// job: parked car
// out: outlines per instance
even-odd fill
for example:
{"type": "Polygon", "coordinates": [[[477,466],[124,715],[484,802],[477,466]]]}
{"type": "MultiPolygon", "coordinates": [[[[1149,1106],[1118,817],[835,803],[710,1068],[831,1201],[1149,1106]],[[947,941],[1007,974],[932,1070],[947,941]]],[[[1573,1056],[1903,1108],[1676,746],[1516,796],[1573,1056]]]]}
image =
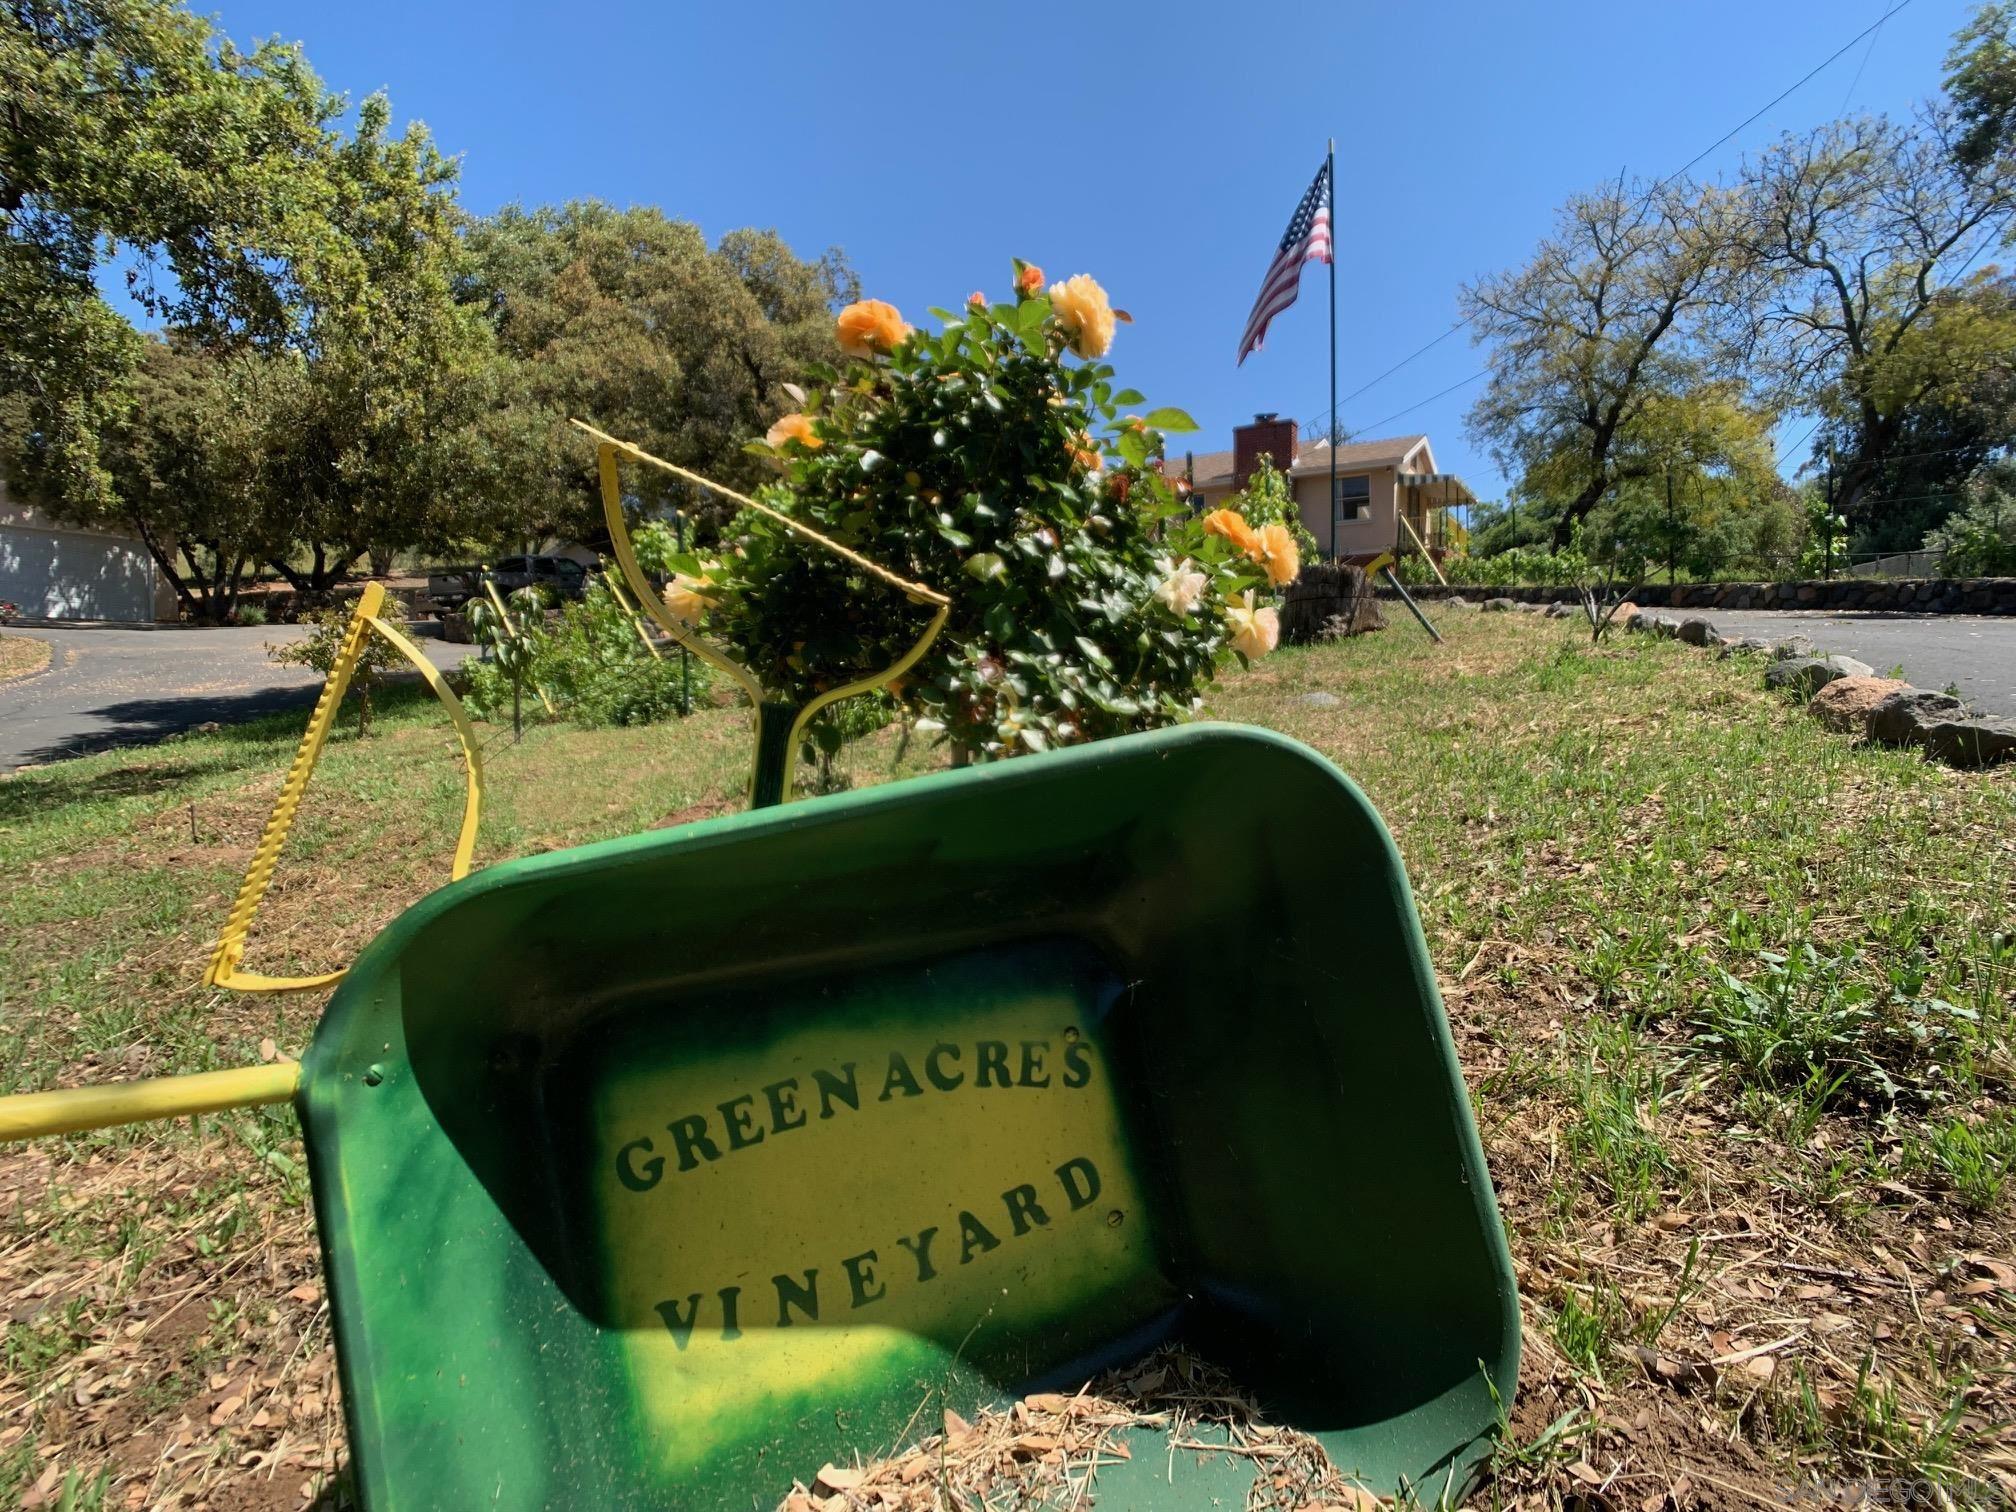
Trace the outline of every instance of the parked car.
{"type": "Polygon", "coordinates": [[[495,585],[500,595],[506,596],[522,587],[537,586],[566,599],[579,599],[585,595],[587,568],[571,558],[551,555],[507,556],[487,570],[479,567],[450,569],[428,577],[428,596],[446,608],[456,608],[483,591],[481,586],[486,579],[495,585]]]}

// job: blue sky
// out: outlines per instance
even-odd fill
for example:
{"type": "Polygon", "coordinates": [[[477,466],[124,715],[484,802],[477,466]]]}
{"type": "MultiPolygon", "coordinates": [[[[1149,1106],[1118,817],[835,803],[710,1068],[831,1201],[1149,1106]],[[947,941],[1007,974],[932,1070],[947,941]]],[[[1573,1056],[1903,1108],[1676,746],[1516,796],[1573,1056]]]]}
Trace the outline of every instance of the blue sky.
{"type": "MultiPolygon", "coordinates": [[[[1235,368],[1236,341],[1273,247],[1334,134],[1338,144],[1338,392],[1347,395],[1453,324],[1461,281],[1522,260],[1564,196],[1622,170],[1658,177],[1688,161],[1897,3],[1893,0],[1557,0],[1545,5],[1494,3],[1053,5],[615,3],[566,7],[456,0],[224,1],[216,19],[238,41],[276,35],[301,42],[324,79],[355,97],[384,88],[400,120],[418,116],[463,164],[463,200],[474,210],[583,197],[657,205],[714,235],[742,225],[774,226],[803,253],[842,246],[870,292],[920,320],[927,305],[955,307],[971,289],[1006,290],[1011,255],[1038,262],[1052,277],[1091,271],[1134,316],[1111,357],[1126,382],[1200,420],[1199,451],[1229,445],[1230,426],[1262,409],[1308,418],[1328,405],[1324,270],[1309,267],[1300,303],[1276,321],[1266,348],[1235,368]]],[[[1899,113],[1936,88],[1947,40],[1972,8],[1959,0],[1918,0],[1699,165],[1703,174],[1734,167],[1744,149],[1851,108],[1899,113]]],[[[1342,405],[1343,423],[1368,436],[1427,431],[1441,463],[1491,499],[1505,483],[1461,423],[1476,384],[1420,404],[1483,366],[1463,332],[1342,405]]]]}

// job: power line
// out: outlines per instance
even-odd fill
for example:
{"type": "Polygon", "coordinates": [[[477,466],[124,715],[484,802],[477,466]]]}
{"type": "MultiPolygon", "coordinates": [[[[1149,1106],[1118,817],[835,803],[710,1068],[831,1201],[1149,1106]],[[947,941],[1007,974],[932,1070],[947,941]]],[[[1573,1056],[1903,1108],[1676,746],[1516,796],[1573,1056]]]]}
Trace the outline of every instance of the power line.
{"type": "Polygon", "coordinates": [[[1878,20],[1875,33],[1871,36],[1869,46],[1855,72],[1845,93],[1838,113],[1845,115],[1873,52],[1880,39],[1882,21],[1878,20]]]}
{"type": "Polygon", "coordinates": [[[1375,431],[1386,424],[1487,376],[1491,370],[1488,366],[1436,393],[1407,406],[1365,427],[1366,431],[1375,431]]]}
{"type": "MultiPolygon", "coordinates": [[[[1888,20],[1911,4],[1913,0],[1900,1],[1861,32],[1853,37],[1797,81],[1673,172],[1653,184],[1656,189],[1676,179],[1799,89],[1866,37],[1872,37],[1871,47],[1873,52],[1873,36],[1888,20]]],[[[1337,412],[1344,404],[1368,391],[1424,355],[1449,337],[1468,327],[1477,318],[1473,315],[1464,318],[1340,400],[1331,414],[1331,431],[1334,436],[1337,425],[1337,412]]],[[[1415,404],[1397,413],[1404,414],[1420,405],[1415,404]]],[[[1369,430],[1387,422],[1383,420],[1365,428],[1369,430]]]]}
{"type": "Polygon", "coordinates": [[[1873,23],[1859,32],[1793,84],[1692,158],[1660,183],[1665,183],[1684,174],[1704,158],[1725,144],[1832,64],[1866,37],[1870,36],[1886,22],[1911,4],[1913,0],[1901,0],[1873,23]]]}

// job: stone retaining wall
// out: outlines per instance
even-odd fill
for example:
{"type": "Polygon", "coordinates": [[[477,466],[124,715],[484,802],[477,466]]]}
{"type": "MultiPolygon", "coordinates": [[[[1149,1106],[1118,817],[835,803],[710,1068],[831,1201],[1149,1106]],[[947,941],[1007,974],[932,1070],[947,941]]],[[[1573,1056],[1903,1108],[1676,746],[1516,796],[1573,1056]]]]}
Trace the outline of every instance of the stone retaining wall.
{"type": "MultiPolygon", "coordinates": [[[[1837,610],[1879,610],[2016,616],[2016,578],[1978,579],[1897,579],[1748,583],[1645,584],[1630,594],[1632,601],[1644,607],[1684,609],[1837,610]]],[[[1577,590],[1567,587],[1488,587],[1432,584],[1408,586],[1412,596],[1429,599],[1459,594],[1475,601],[1494,596],[1525,602],[1577,602],[1577,590]]],[[[1391,588],[1381,588],[1382,596],[1392,597],[1391,588]]]]}

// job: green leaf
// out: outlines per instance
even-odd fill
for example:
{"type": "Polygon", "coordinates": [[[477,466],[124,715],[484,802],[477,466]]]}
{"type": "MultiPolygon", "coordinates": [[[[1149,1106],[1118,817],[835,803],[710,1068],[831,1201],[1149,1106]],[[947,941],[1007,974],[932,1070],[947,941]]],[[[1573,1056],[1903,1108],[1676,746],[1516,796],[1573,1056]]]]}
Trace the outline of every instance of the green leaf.
{"type": "Polygon", "coordinates": [[[1025,342],[1032,342],[1051,312],[1051,304],[1047,296],[1039,295],[1021,303],[1016,314],[1016,326],[1018,333],[1025,342]]]}
{"type": "Polygon", "coordinates": [[[1145,401],[1145,396],[1137,390],[1130,387],[1122,390],[1112,396],[1112,402],[1117,406],[1139,405],[1145,401]]]}
{"type": "Polygon", "coordinates": [[[1084,637],[1075,637],[1076,645],[1094,664],[1111,671],[1113,665],[1106,653],[1095,643],[1084,637]]]}
{"type": "Polygon", "coordinates": [[[1199,426],[1186,411],[1175,407],[1161,407],[1151,411],[1143,418],[1146,425],[1168,432],[1187,432],[1199,430],[1199,426]]]}
{"type": "MultiPolygon", "coordinates": [[[[968,557],[963,564],[963,570],[977,580],[984,582],[1004,577],[1006,573],[1006,564],[999,554],[991,552],[981,552],[968,557]]],[[[990,622],[993,617],[990,612],[990,622]]]]}
{"type": "Polygon", "coordinates": [[[1130,429],[1121,433],[1117,441],[1117,448],[1124,459],[1133,466],[1138,467],[1144,466],[1149,456],[1149,445],[1144,435],[1138,431],[1130,429]]]}

